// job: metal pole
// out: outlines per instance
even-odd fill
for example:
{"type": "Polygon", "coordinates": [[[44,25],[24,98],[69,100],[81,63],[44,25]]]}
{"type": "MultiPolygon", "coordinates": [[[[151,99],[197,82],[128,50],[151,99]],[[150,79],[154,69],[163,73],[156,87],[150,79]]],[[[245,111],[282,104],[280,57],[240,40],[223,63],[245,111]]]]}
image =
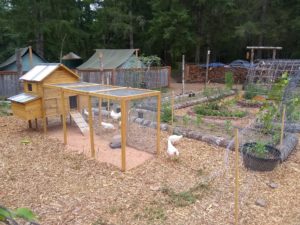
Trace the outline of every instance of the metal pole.
{"type": "Polygon", "coordinates": [[[185,86],[184,88],[185,84],[185,55],[182,55],[182,94],[184,94],[185,90],[185,86]]]}
{"type": "Polygon", "coordinates": [[[206,68],[205,84],[205,88],[206,90],[208,79],[208,74],[209,66],[210,54],[210,50],[208,49],[207,53],[206,68]]]}

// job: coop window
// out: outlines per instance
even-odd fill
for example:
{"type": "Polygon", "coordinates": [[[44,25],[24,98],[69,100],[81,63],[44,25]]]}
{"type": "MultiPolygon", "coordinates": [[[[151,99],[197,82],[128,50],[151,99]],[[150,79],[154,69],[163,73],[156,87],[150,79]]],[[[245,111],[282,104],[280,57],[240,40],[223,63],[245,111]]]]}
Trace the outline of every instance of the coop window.
{"type": "Polygon", "coordinates": [[[32,91],[32,84],[30,83],[28,84],[27,85],[28,91],[32,91]]]}

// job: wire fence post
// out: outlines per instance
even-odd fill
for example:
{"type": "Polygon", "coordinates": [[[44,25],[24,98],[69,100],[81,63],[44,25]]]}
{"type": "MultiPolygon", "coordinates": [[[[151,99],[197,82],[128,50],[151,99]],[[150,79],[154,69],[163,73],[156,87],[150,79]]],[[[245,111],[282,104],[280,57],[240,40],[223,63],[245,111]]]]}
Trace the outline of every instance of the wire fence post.
{"type": "Polygon", "coordinates": [[[239,145],[238,132],[238,128],[236,128],[235,131],[235,225],[238,225],[239,217],[239,145]]]}

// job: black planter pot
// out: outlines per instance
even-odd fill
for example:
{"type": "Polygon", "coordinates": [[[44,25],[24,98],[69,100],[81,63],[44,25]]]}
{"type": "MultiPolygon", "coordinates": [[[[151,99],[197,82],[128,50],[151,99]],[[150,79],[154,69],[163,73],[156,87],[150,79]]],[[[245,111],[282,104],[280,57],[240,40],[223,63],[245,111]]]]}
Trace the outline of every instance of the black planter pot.
{"type": "Polygon", "coordinates": [[[251,143],[247,143],[243,145],[242,149],[244,166],[249,169],[257,171],[271,171],[276,167],[280,160],[280,156],[281,154],[279,150],[272,146],[268,145],[264,146],[268,152],[269,153],[265,155],[271,156],[270,155],[273,157],[261,157],[256,155],[251,151],[248,149],[255,148],[257,143],[253,142],[251,143]]]}

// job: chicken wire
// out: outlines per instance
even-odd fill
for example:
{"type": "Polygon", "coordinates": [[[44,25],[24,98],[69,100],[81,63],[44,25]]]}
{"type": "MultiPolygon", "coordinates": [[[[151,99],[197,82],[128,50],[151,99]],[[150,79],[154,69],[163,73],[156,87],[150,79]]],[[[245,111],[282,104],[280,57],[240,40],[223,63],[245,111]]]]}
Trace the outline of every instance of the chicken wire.
{"type": "Polygon", "coordinates": [[[127,145],[134,148],[139,150],[144,151],[151,153],[155,153],[157,150],[157,97],[149,97],[141,99],[135,100],[130,100],[128,104],[128,111],[127,134],[127,145]]]}
{"type": "Polygon", "coordinates": [[[300,60],[288,60],[283,59],[279,60],[261,60],[248,70],[248,73],[246,79],[245,87],[248,92],[250,96],[261,95],[263,96],[268,94],[268,92],[276,81],[283,75],[281,74],[287,73],[289,77],[294,77],[297,73],[300,68],[300,60]]]}

